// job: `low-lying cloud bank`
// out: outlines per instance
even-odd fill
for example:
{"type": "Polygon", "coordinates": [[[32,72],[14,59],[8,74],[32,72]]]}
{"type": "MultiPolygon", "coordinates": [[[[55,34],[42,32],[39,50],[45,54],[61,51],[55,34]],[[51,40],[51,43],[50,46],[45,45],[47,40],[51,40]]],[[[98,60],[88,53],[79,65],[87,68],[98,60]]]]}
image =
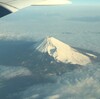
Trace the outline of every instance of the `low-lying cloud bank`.
{"type": "Polygon", "coordinates": [[[13,66],[0,66],[0,78],[2,79],[6,79],[6,80],[19,76],[28,76],[32,74],[31,71],[24,67],[18,66],[19,67],[15,66],[17,67],[13,66]]]}
{"type": "Polygon", "coordinates": [[[70,18],[69,20],[75,21],[88,22],[100,22],[100,16],[89,16],[85,17],[78,17],[70,18]]]}

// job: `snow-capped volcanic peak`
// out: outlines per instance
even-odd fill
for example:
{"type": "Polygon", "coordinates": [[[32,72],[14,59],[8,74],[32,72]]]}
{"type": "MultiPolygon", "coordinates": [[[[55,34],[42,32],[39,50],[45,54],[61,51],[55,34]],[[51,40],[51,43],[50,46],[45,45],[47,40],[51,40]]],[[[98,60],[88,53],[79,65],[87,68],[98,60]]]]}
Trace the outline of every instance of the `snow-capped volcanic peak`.
{"type": "Polygon", "coordinates": [[[78,52],[78,51],[66,44],[60,41],[53,37],[48,37],[42,41],[36,48],[36,50],[38,50],[40,52],[45,53],[49,53],[47,54],[54,58],[57,62],[69,63],[73,64],[86,65],[86,64],[91,62],[90,58],[87,56],[78,52]]]}

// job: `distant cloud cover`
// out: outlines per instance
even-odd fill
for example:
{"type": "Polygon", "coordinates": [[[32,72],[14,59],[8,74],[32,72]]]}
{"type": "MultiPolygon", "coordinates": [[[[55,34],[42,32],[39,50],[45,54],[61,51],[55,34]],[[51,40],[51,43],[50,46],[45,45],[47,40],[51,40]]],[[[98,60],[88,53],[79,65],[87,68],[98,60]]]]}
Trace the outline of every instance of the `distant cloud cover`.
{"type": "Polygon", "coordinates": [[[100,22],[100,16],[90,16],[86,17],[77,17],[71,18],[68,20],[77,21],[90,22],[100,22]]]}

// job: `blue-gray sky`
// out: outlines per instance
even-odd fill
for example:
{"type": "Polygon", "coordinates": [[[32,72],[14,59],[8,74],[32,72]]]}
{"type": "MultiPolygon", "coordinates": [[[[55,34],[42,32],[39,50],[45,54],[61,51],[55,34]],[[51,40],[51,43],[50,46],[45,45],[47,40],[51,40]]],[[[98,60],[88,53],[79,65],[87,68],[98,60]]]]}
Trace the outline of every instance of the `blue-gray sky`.
{"type": "Polygon", "coordinates": [[[91,4],[89,5],[93,4],[91,5],[96,4],[100,4],[100,0],[71,0],[73,4],[91,4]]]}

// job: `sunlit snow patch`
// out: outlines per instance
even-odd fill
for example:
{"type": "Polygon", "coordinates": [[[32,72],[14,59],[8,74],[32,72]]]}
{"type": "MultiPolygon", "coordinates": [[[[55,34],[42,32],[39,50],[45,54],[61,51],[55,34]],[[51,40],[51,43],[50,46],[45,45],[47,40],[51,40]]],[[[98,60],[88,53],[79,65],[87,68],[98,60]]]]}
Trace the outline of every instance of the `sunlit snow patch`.
{"type": "Polygon", "coordinates": [[[91,59],[87,56],[89,55],[85,55],[79,52],[75,49],[64,43],[60,41],[53,37],[48,37],[46,38],[41,42],[37,44],[36,50],[37,50],[42,53],[48,53],[48,55],[54,58],[57,62],[68,63],[81,65],[85,65],[89,63],[91,63],[91,59]]]}
{"type": "Polygon", "coordinates": [[[97,56],[90,53],[85,53],[88,55],[94,58],[97,58],[97,56]]]}

